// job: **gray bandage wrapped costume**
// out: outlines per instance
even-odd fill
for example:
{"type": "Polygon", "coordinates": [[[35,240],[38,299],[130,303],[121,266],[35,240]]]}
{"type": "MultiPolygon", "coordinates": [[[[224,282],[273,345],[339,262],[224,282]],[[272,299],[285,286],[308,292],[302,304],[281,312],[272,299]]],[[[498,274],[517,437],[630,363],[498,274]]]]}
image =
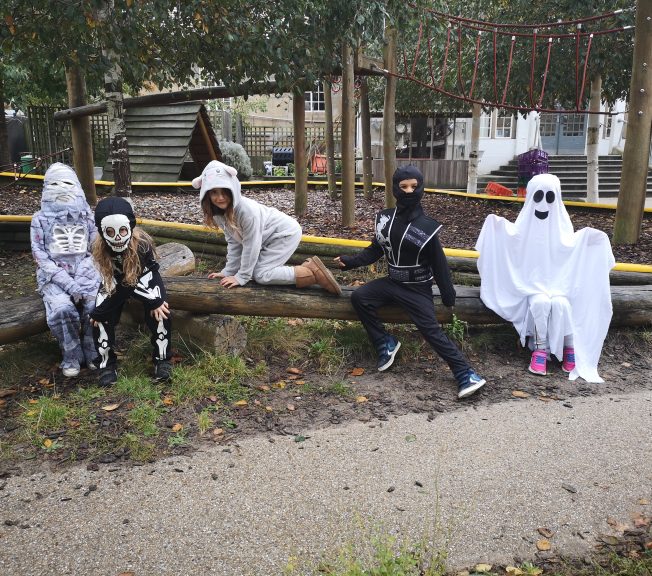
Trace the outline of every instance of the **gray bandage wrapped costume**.
{"type": "Polygon", "coordinates": [[[37,265],[36,275],[38,292],[43,296],[48,326],[59,343],[63,357],[60,365],[62,369],[78,369],[83,364],[90,364],[96,355],[88,315],[94,308],[95,299],[100,283],[100,277],[91,259],[91,246],[97,232],[94,223],[93,214],[86,200],[80,183],[73,169],[63,163],[55,163],[46,171],[41,202],[41,209],[33,215],[31,225],[31,250],[37,265]]]}

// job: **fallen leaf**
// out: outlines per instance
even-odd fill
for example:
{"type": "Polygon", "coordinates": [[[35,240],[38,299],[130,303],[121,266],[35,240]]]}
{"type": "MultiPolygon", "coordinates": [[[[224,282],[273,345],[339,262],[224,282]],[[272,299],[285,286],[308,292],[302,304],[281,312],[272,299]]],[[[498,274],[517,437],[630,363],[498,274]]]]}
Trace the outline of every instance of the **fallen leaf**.
{"type": "Polygon", "coordinates": [[[289,380],[294,381],[300,378],[300,375],[294,374],[290,374],[292,375],[288,375],[287,378],[289,380]]]}
{"type": "Polygon", "coordinates": [[[546,539],[541,539],[537,541],[536,546],[539,551],[547,551],[551,549],[551,543],[546,539]]]}
{"type": "Polygon", "coordinates": [[[216,436],[222,435],[225,432],[223,428],[215,428],[213,431],[213,435],[216,436]]]}
{"type": "Polygon", "coordinates": [[[174,401],[172,397],[170,396],[165,396],[162,401],[164,405],[169,406],[170,406],[174,404],[174,401]]]}
{"type": "Polygon", "coordinates": [[[107,412],[116,410],[121,404],[119,403],[112,403],[114,404],[109,404],[102,407],[102,410],[107,411],[107,412]]]}
{"type": "Polygon", "coordinates": [[[41,378],[38,382],[38,384],[42,386],[47,387],[50,385],[50,381],[49,378],[41,378]]]}
{"type": "Polygon", "coordinates": [[[505,569],[506,573],[511,576],[521,576],[525,573],[520,568],[512,566],[507,566],[505,569]]]}
{"type": "Polygon", "coordinates": [[[287,410],[290,411],[295,411],[296,408],[295,407],[293,404],[288,404],[287,406],[287,410]]]}
{"type": "Polygon", "coordinates": [[[4,398],[4,397],[12,395],[16,393],[17,391],[18,390],[10,389],[4,389],[0,390],[0,398],[4,398]]]}
{"type": "Polygon", "coordinates": [[[640,528],[646,527],[650,525],[651,519],[647,517],[642,514],[634,514],[631,516],[635,527],[640,528]]]}
{"type": "Polygon", "coordinates": [[[364,403],[368,401],[368,398],[364,396],[361,395],[356,397],[356,403],[364,403]]]}
{"type": "Polygon", "coordinates": [[[38,400],[34,399],[29,399],[28,402],[30,404],[37,404],[38,402],[38,400]]]}
{"type": "Polygon", "coordinates": [[[516,390],[512,391],[512,396],[519,398],[527,398],[531,395],[530,394],[519,390],[516,390]]]}
{"type": "Polygon", "coordinates": [[[607,518],[607,524],[609,524],[615,530],[620,532],[624,532],[628,527],[628,526],[620,522],[617,519],[611,517],[607,518]]]}
{"type": "Polygon", "coordinates": [[[267,385],[259,385],[258,388],[258,390],[263,391],[269,391],[270,389],[271,388],[267,385]]]}
{"type": "Polygon", "coordinates": [[[618,545],[619,541],[620,540],[616,537],[611,535],[600,534],[598,538],[600,541],[604,543],[609,545],[614,546],[618,545]]]}
{"type": "Polygon", "coordinates": [[[353,376],[360,376],[364,374],[365,370],[364,368],[356,367],[357,368],[353,368],[350,374],[353,376]]]}
{"type": "Polygon", "coordinates": [[[621,366],[625,368],[629,368],[631,367],[631,363],[627,362],[623,362],[622,361],[621,366]]]}
{"type": "Polygon", "coordinates": [[[286,386],[286,382],[282,380],[279,381],[273,384],[274,387],[280,389],[284,389],[286,386]]]}
{"type": "Polygon", "coordinates": [[[267,405],[266,407],[265,405],[265,410],[268,412],[272,412],[273,410],[272,406],[267,405]]]}
{"type": "Polygon", "coordinates": [[[412,442],[416,441],[416,436],[413,434],[409,434],[405,436],[405,441],[408,442],[412,442]]]}
{"type": "Polygon", "coordinates": [[[235,402],[234,401],[234,406],[237,407],[243,407],[248,405],[248,404],[247,400],[242,399],[235,402]]]}
{"type": "Polygon", "coordinates": [[[638,504],[642,505],[646,505],[650,504],[650,502],[649,500],[645,498],[642,498],[638,500],[638,504]]]}
{"type": "Polygon", "coordinates": [[[652,550],[652,540],[645,543],[645,549],[648,550],[652,550]]]}
{"type": "Polygon", "coordinates": [[[294,367],[290,367],[286,369],[287,373],[295,375],[299,375],[303,374],[303,371],[301,369],[294,367]]]}
{"type": "Polygon", "coordinates": [[[6,405],[6,400],[2,399],[0,399],[0,407],[2,407],[6,405]]]}
{"type": "Polygon", "coordinates": [[[183,424],[179,423],[175,423],[172,427],[171,430],[176,433],[182,430],[183,430],[183,424]]]}
{"type": "Polygon", "coordinates": [[[49,448],[52,446],[53,442],[51,439],[45,439],[43,443],[43,444],[45,448],[49,448]]]}
{"type": "Polygon", "coordinates": [[[306,384],[306,381],[304,380],[297,380],[293,383],[298,386],[302,386],[306,384]]]}
{"type": "Polygon", "coordinates": [[[492,566],[493,565],[489,564],[480,563],[475,566],[473,570],[478,573],[486,573],[492,570],[492,566]]]}
{"type": "Polygon", "coordinates": [[[260,406],[261,404],[261,402],[257,399],[254,400],[254,405],[256,406],[260,406]]]}
{"type": "Polygon", "coordinates": [[[214,395],[210,395],[212,396],[209,396],[209,400],[214,403],[216,403],[218,401],[218,397],[214,395]]]}
{"type": "Polygon", "coordinates": [[[26,412],[26,416],[30,417],[36,415],[38,411],[32,410],[26,412]]]}
{"type": "Polygon", "coordinates": [[[538,397],[538,400],[545,402],[550,402],[552,399],[549,397],[545,396],[542,396],[538,397]]]}
{"type": "Polygon", "coordinates": [[[554,534],[554,532],[549,529],[545,527],[542,527],[537,529],[537,530],[540,534],[546,538],[552,538],[554,534]]]}
{"type": "Polygon", "coordinates": [[[135,573],[133,572],[123,572],[118,575],[119,576],[135,576],[135,573]]]}

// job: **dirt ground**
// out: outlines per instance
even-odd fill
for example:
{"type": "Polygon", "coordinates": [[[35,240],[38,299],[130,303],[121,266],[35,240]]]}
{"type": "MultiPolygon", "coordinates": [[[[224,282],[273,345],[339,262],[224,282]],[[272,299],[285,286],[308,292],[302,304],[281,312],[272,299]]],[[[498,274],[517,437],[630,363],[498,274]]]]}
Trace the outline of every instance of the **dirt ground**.
{"type": "MultiPolygon", "coordinates": [[[[642,389],[652,390],[652,331],[648,328],[611,330],[605,343],[599,368],[605,384],[588,384],[581,380],[570,382],[557,361],[549,362],[549,375],[542,377],[528,373],[529,352],[519,346],[514,329],[507,325],[495,327],[470,327],[464,337],[462,347],[474,368],[489,381],[484,389],[466,401],[457,401],[455,383],[447,367],[421,340],[409,325],[397,330],[404,345],[392,370],[379,374],[375,369],[375,357],[370,347],[353,358],[348,357],[339,369],[325,375],[312,358],[292,364],[284,354],[265,356],[269,369],[265,377],[249,383],[254,393],[249,404],[231,412],[232,424],[220,438],[200,437],[197,430],[190,429],[191,444],[172,451],[191,450],[201,442],[214,442],[230,445],[247,434],[268,434],[271,442],[277,434],[294,436],[299,442],[311,429],[345,424],[350,421],[383,420],[406,413],[426,413],[431,420],[445,412],[497,402],[517,401],[531,396],[543,402],[560,402],[570,409],[578,397],[600,394],[613,394],[642,389]],[[298,374],[287,372],[292,367],[298,374]]],[[[0,399],[4,388],[16,390],[0,403],[0,443],[16,428],[15,409],[31,396],[45,393],[39,382],[56,383],[57,392],[62,393],[94,383],[94,374],[85,371],[75,380],[64,380],[57,369],[58,352],[49,335],[43,335],[43,359],[34,363],[34,370],[13,382],[4,381],[0,370],[0,399]]],[[[442,242],[447,247],[472,248],[486,213],[493,212],[514,220],[521,204],[461,200],[438,195],[427,199],[426,204],[445,225],[442,242]]],[[[344,230],[337,224],[338,212],[325,193],[310,195],[308,215],[300,219],[305,233],[369,239],[375,211],[381,208],[381,195],[379,191],[371,204],[358,201],[356,227],[344,230]]],[[[188,194],[134,195],[138,217],[199,223],[196,198],[188,194]]],[[[33,262],[29,253],[0,252],[0,299],[32,293],[35,284],[33,262]]],[[[652,218],[646,213],[641,243],[613,250],[618,261],[648,263],[652,261],[652,218]]],[[[0,213],[30,214],[38,208],[38,195],[31,191],[0,195],[0,213]]],[[[613,221],[613,212],[581,209],[569,209],[576,228],[591,225],[609,232],[613,221]]],[[[27,464],[14,461],[0,464],[0,475],[18,473],[20,469],[47,464],[62,464],[68,461],[65,453],[52,456],[45,454],[27,464]]],[[[284,191],[247,193],[247,195],[292,213],[292,192],[284,191]]],[[[199,413],[212,400],[206,399],[193,405],[172,409],[165,417],[164,425],[170,427],[199,413]]],[[[90,451],[76,454],[78,460],[89,459],[89,466],[114,462],[129,462],[129,453],[105,453],[100,456],[90,451]]],[[[21,343],[0,346],[0,364],[21,352],[21,343]]],[[[101,425],[119,434],[119,413],[106,413],[101,425]]],[[[159,457],[170,453],[170,447],[161,443],[159,457]]],[[[352,282],[356,276],[342,275],[343,284],[352,282]]],[[[129,346],[129,339],[125,336],[123,346],[129,346]]],[[[111,398],[102,398],[101,403],[111,402],[111,398]]]]}

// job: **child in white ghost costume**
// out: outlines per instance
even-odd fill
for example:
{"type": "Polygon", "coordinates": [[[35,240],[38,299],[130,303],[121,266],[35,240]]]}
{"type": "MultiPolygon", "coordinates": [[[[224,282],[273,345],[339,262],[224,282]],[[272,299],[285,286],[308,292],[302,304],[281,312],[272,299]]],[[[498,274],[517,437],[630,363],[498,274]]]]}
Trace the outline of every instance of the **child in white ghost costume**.
{"type": "Polygon", "coordinates": [[[192,185],[200,190],[200,201],[206,226],[223,229],[227,244],[226,264],[221,272],[208,274],[208,278],[218,278],[222,287],[231,288],[244,285],[252,279],[259,284],[295,285],[299,288],[317,284],[331,293],[340,294],[341,288],[332,274],[317,257],[310,258],[298,267],[285,265],[298,247],[302,234],[301,228],[297,221],[276,209],[242,196],[236,169],[221,162],[215,160],[208,163],[201,175],[192,181],[192,185]]]}
{"type": "Polygon", "coordinates": [[[92,213],[76,174],[72,168],[62,163],[53,163],[45,173],[40,210],[33,215],[30,232],[32,253],[37,265],[36,275],[38,290],[44,301],[48,326],[58,341],[62,354],[61,368],[64,376],[73,377],[79,375],[81,365],[92,366],[95,352],[89,320],[89,314],[94,307],[96,293],[100,283],[100,277],[92,262],[91,246],[96,234],[92,213]]]}
{"type": "Polygon", "coordinates": [[[99,370],[99,385],[108,387],[117,381],[117,356],[114,350],[116,328],[126,301],[132,298],[142,303],[145,314],[145,323],[150,332],[155,379],[165,381],[171,379],[171,326],[170,311],[166,298],[166,292],[156,259],[154,245],[150,236],[138,227],[130,202],[121,197],[108,197],[99,201],[95,210],[95,223],[99,231],[93,246],[93,257],[102,278],[102,283],[97,295],[96,306],[91,315],[94,339],[97,352],[95,364],[99,370]]]}
{"type": "Polygon", "coordinates": [[[475,247],[480,253],[478,268],[481,278],[481,298],[485,305],[514,325],[524,346],[527,338],[533,351],[529,370],[535,374],[546,375],[547,351],[562,361],[562,369],[569,374],[570,381],[580,377],[589,382],[604,382],[598,374],[597,366],[612,315],[609,273],[615,262],[608,237],[604,232],[588,227],[575,232],[562,200],[560,180],[550,173],[533,177],[528,184],[525,202],[515,222],[493,215],[487,216],[475,247]]]}

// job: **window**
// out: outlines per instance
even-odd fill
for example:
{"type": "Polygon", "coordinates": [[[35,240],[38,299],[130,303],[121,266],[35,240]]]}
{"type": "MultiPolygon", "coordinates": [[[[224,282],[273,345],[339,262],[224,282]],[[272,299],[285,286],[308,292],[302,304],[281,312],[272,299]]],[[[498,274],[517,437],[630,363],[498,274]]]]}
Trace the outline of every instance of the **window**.
{"type": "Polygon", "coordinates": [[[491,114],[487,114],[483,112],[480,119],[480,137],[487,138],[491,137],[491,118],[492,120],[491,114]]]}
{"type": "Polygon", "coordinates": [[[580,114],[567,114],[565,120],[562,117],[562,126],[563,124],[562,133],[563,136],[584,136],[585,127],[584,129],[585,121],[585,116],[580,114]]]}
{"type": "Polygon", "coordinates": [[[325,108],[325,104],[323,86],[321,82],[316,82],[314,91],[305,92],[305,111],[323,111],[325,108]]]}
{"type": "Polygon", "coordinates": [[[603,125],[603,133],[602,138],[606,139],[610,138],[612,129],[612,122],[613,116],[609,115],[608,117],[607,115],[603,125]]]}
{"type": "Polygon", "coordinates": [[[495,134],[494,138],[511,138],[512,136],[513,115],[509,114],[504,111],[496,111],[495,134]]]}
{"type": "Polygon", "coordinates": [[[557,114],[551,113],[545,113],[540,115],[540,135],[543,137],[554,137],[557,132],[557,114]]]}

